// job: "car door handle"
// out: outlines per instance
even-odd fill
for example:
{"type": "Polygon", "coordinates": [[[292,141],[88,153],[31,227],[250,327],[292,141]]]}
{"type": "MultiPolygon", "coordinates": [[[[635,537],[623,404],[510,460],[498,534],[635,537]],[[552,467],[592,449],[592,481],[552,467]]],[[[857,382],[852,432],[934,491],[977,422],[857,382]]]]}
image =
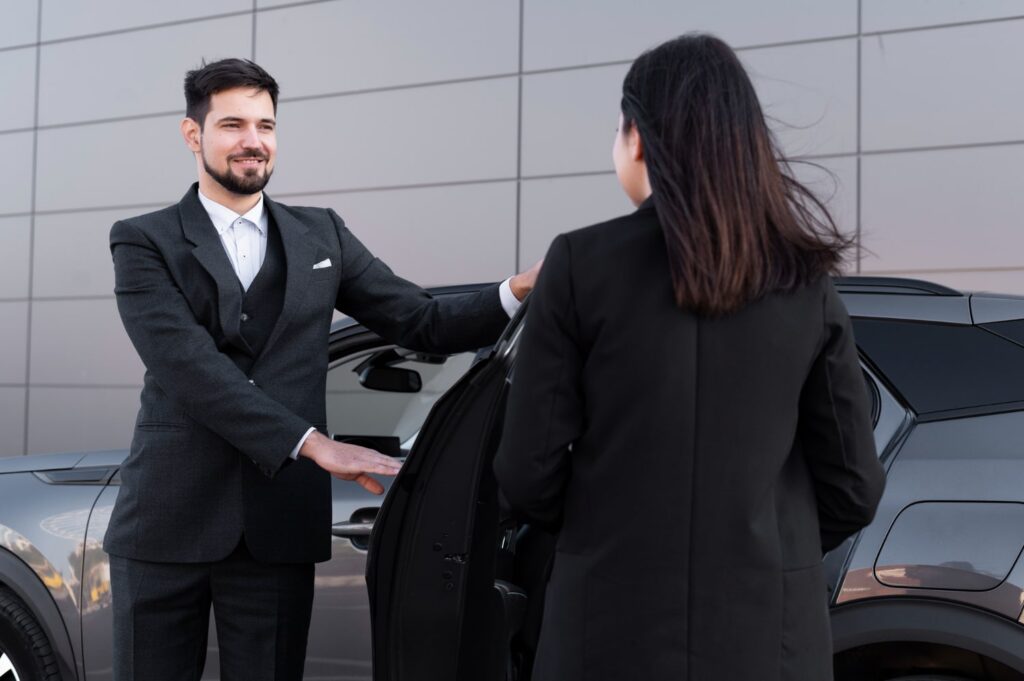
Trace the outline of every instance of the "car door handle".
{"type": "Polygon", "coordinates": [[[338,537],[352,538],[353,537],[368,537],[372,532],[374,524],[372,520],[361,522],[340,522],[332,526],[332,535],[338,537]]]}

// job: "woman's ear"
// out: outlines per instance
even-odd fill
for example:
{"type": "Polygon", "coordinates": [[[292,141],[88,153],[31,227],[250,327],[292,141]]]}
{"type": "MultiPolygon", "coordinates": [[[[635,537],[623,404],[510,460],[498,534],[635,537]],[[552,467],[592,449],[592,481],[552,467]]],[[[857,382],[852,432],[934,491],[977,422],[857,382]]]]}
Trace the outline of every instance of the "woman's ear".
{"type": "Polygon", "coordinates": [[[634,124],[630,129],[628,136],[628,147],[631,160],[635,162],[644,162],[644,148],[642,140],[639,134],[638,126],[634,124]]]}
{"type": "Polygon", "coordinates": [[[187,146],[192,152],[197,153],[200,151],[201,141],[201,131],[197,122],[191,118],[184,118],[181,123],[181,132],[187,146]]]}

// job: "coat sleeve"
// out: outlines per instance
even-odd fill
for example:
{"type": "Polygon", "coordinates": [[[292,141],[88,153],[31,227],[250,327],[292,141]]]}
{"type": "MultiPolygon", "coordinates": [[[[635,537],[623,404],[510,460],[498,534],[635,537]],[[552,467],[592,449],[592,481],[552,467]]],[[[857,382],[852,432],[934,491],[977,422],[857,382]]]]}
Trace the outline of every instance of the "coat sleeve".
{"type": "Polygon", "coordinates": [[[878,459],[874,444],[869,402],[863,375],[858,360],[851,322],[844,306],[830,281],[825,280],[823,342],[803,387],[801,397],[798,433],[803,451],[814,481],[823,551],[828,551],[872,521],[885,484],[885,472],[878,459]]]}
{"type": "Polygon", "coordinates": [[[120,315],[128,335],[149,373],[164,392],[184,408],[189,416],[253,459],[265,474],[274,475],[289,459],[290,452],[311,425],[254,386],[229,357],[221,353],[209,331],[195,319],[185,297],[175,282],[159,249],[130,221],[119,221],[111,228],[110,243],[115,273],[115,296],[120,315]]]}
{"type": "Polygon", "coordinates": [[[564,488],[571,469],[570,446],[582,434],[585,421],[581,377],[584,360],[572,282],[570,246],[566,236],[559,236],[552,243],[530,300],[516,360],[501,443],[494,462],[494,469],[503,498],[516,516],[544,527],[555,528],[560,524],[564,488]]]}
{"type": "Polygon", "coordinates": [[[328,210],[340,242],[342,263],[341,280],[335,305],[336,309],[351,316],[386,340],[409,349],[446,354],[478,349],[495,343],[510,320],[501,304],[498,286],[488,286],[475,293],[455,295],[433,296],[421,287],[398,276],[384,263],[373,255],[347,228],[342,219],[332,210],[328,210]]]}

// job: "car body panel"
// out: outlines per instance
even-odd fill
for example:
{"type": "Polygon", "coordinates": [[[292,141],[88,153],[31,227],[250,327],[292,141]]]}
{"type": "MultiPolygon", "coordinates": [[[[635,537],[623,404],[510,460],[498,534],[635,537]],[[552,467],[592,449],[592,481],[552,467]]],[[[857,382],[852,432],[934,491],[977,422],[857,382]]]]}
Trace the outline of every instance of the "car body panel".
{"type": "MultiPolygon", "coordinates": [[[[836,599],[838,605],[865,599],[897,597],[932,598],[983,608],[1016,621],[1024,608],[1024,562],[1018,559],[1006,578],[996,587],[985,591],[887,586],[878,580],[875,571],[876,562],[897,517],[910,506],[923,502],[954,502],[965,503],[1020,502],[1024,497],[1024,439],[1024,411],[918,424],[910,434],[889,469],[886,489],[872,524],[863,530],[848,564],[848,570],[836,599]]],[[[928,570],[933,551],[928,544],[933,540],[933,535],[905,538],[899,552],[906,557],[899,568],[905,571],[928,570]],[[915,549],[915,540],[923,543],[915,549]]],[[[971,564],[994,564],[1003,560],[1008,547],[995,546],[988,549],[988,555],[974,555],[971,564]]],[[[1006,503],[1004,523],[1012,524],[1017,510],[1016,503],[1006,503]]],[[[1016,546],[1018,556],[1023,546],[1016,546]]]]}

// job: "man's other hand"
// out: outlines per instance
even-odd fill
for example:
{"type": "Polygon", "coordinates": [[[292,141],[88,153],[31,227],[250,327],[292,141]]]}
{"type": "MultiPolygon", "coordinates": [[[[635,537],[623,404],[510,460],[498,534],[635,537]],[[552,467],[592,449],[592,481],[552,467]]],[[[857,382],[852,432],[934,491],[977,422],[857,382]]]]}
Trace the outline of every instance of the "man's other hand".
{"type": "Polygon", "coordinates": [[[384,490],[383,486],[368,474],[374,474],[395,476],[402,464],[395,459],[370,449],[350,444],[337,442],[315,431],[307,439],[298,454],[310,459],[333,476],[343,480],[354,481],[373,494],[382,494],[384,490]]]}
{"type": "Polygon", "coordinates": [[[543,263],[543,258],[529,269],[514,276],[509,280],[510,289],[517,300],[521,302],[533,288],[543,263]]]}

